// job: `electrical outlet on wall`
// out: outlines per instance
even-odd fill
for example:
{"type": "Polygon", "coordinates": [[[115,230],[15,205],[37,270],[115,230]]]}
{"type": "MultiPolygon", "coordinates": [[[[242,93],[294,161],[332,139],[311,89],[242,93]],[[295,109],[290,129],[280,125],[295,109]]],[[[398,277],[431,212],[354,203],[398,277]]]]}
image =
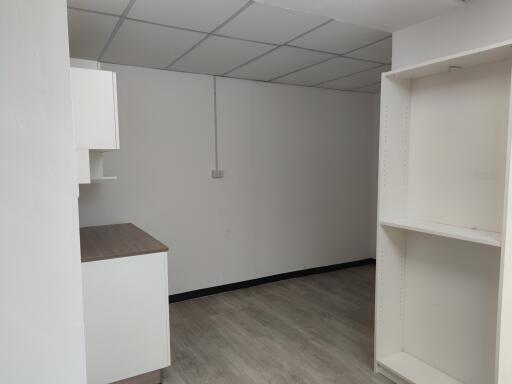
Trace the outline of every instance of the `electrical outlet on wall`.
{"type": "Polygon", "coordinates": [[[211,175],[212,178],[215,179],[220,179],[224,177],[224,171],[222,170],[212,170],[211,175]]]}

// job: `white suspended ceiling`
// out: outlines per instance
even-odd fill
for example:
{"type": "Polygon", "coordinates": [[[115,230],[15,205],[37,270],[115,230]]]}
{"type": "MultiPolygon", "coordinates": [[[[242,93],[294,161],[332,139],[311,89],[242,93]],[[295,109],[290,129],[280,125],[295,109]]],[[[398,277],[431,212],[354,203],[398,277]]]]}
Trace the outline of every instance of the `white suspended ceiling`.
{"type": "Polygon", "coordinates": [[[326,16],[341,21],[348,21],[352,23],[389,32],[393,32],[437,16],[456,7],[465,5],[466,0],[255,0],[262,3],[313,14],[326,16]]]}
{"type": "Polygon", "coordinates": [[[112,63],[186,72],[199,73],[263,81],[364,92],[379,92],[380,72],[389,70],[391,59],[391,35],[385,31],[345,22],[337,21],[327,17],[244,0],[68,0],[70,51],[72,57],[112,63]]]}

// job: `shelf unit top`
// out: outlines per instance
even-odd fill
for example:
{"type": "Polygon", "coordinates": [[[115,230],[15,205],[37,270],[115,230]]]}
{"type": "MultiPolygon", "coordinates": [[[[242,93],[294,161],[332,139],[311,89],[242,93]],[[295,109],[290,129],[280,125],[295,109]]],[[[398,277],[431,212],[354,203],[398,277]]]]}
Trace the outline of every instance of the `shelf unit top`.
{"type": "Polygon", "coordinates": [[[501,233],[486,231],[438,223],[411,219],[394,219],[381,219],[380,221],[381,225],[429,234],[466,241],[497,247],[501,247],[501,233]]]}
{"type": "Polygon", "coordinates": [[[461,382],[434,368],[420,360],[409,354],[404,352],[400,352],[379,360],[378,364],[403,379],[415,384],[462,384],[461,382]]]}
{"type": "Polygon", "coordinates": [[[450,67],[471,67],[504,60],[508,59],[512,59],[512,39],[501,43],[492,45],[477,49],[464,52],[425,62],[398,70],[384,73],[383,76],[390,78],[405,79],[412,79],[424,77],[450,71],[450,67]]]}

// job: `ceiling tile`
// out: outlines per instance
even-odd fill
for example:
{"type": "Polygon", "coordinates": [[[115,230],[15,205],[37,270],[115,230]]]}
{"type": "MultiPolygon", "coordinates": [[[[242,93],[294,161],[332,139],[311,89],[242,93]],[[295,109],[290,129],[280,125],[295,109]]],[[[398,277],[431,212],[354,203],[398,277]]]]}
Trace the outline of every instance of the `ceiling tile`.
{"type": "Polygon", "coordinates": [[[378,66],[379,64],[339,57],[320,64],[301,70],[276,80],[280,83],[285,83],[298,85],[311,86],[343,76],[366,70],[370,68],[378,66]]]}
{"type": "Polygon", "coordinates": [[[210,37],[173,65],[170,69],[180,71],[220,75],[274,48],[274,46],[270,45],[250,42],[215,36],[210,37]]]}
{"type": "Polygon", "coordinates": [[[348,56],[363,59],[375,61],[383,63],[391,63],[392,53],[392,38],[386,39],[358,50],[350,53],[348,56]]]}
{"type": "Polygon", "coordinates": [[[380,82],[381,78],[381,73],[391,70],[389,66],[382,66],[380,67],[363,72],[345,77],[332,81],[321,84],[322,87],[344,90],[351,90],[356,88],[360,88],[365,86],[374,84],[380,82]]]}
{"type": "Polygon", "coordinates": [[[217,33],[229,36],[276,44],[282,44],[319,25],[329,19],[319,16],[302,13],[258,3],[254,3],[239,15],[224,26],[217,33]]]}
{"type": "Polygon", "coordinates": [[[367,92],[374,93],[379,93],[381,90],[381,83],[378,83],[371,85],[360,88],[357,89],[357,91],[367,92]]]}
{"type": "Polygon", "coordinates": [[[297,46],[341,54],[343,54],[377,41],[389,36],[389,33],[365,27],[347,23],[333,21],[313,31],[298,39],[293,41],[292,45],[297,46]]]}
{"type": "Polygon", "coordinates": [[[219,26],[248,2],[245,0],[142,0],[137,0],[128,15],[129,18],[137,19],[166,25],[192,29],[206,32],[210,32],[219,26]]]}
{"type": "Polygon", "coordinates": [[[326,60],[334,56],[331,55],[284,46],[279,48],[268,54],[228,74],[228,76],[248,79],[268,81],[277,77],[312,64],[326,60]]]}
{"type": "Polygon", "coordinates": [[[68,9],[68,19],[69,37],[70,53],[71,57],[96,60],[100,54],[112,32],[118,20],[118,17],[105,15],[82,11],[68,9]]]}
{"type": "Polygon", "coordinates": [[[69,7],[73,7],[100,12],[110,13],[116,15],[121,15],[124,11],[129,3],[130,0],[68,0],[67,3],[69,7]]]}
{"type": "MultiPolygon", "coordinates": [[[[260,2],[296,10],[325,16],[338,20],[345,21],[378,29],[393,32],[440,15],[458,6],[471,6],[460,0],[255,0],[260,2]]],[[[485,3],[489,0],[477,0],[485,3]]]]}
{"type": "Polygon", "coordinates": [[[205,36],[204,34],[165,27],[135,21],[125,20],[116,35],[105,54],[102,61],[121,64],[157,68],[163,68],[179,57],[205,36]]]}

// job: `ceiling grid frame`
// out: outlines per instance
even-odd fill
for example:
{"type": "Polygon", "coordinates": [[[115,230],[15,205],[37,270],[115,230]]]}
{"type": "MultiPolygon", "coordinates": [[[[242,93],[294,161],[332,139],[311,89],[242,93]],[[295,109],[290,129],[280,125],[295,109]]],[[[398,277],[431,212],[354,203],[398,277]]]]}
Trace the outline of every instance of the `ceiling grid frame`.
{"type": "MultiPolygon", "coordinates": [[[[392,38],[392,34],[388,36],[378,40],[362,46],[344,53],[345,56],[350,57],[349,55],[352,53],[379,43],[392,38]]],[[[382,63],[385,64],[391,64],[389,63],[382,63]]]]}
{"type": "MultiPolygon", "coordinates": [[[[340,57],[345,57],[364,62],[369,62],[377,64],[390,64],[390,63],[364,59],[360,58],[345,56],[351,53],[371,46],[375,44],[379,43],[392,37],[391,35],[354,49],[342,54],[324,50],[298,46],[291,44],[279,44],[263,41],[239,37],[235,37],[219,33],[210,32],[210,33],[194,29],[172,25],[164,24],[126,16],[123,20],[133,21],[157,26],[179,30],[204,34],[208,34],[212,36],[235,40],[270,45],[275,47],[286,46],[303,50],[333,55],[340,57]]],[[[84,9],[76,7],[69,6],[68,9],[83,12],[109,16],[120,18],[120,16],[115,14],[100,11],[84,9]]],[[[294,38],[292,41],[297,39],[327,24],[336,20],[332,19],[325,22],[326,23],[315,27],[310,31],[306,31],[304,34],[294,38]]],[[[216,31],[219,28],[215,28],[216,31]]]]}
{"type": "MultiPolygon", "coordinates": [[[[333,19],[330,19],[312,28],[289,40],[282,44],[276,44],[274,48],[242,64],[237,66],[229,71],[225,72],[223,76],[229,75],[228,74],[237,70],[263,57],[273,52],[282,47],[289,46],[289,43],[316,30],[333,21],[333,19]]],[[[296,48],[295,46],[291,48],[296,48]]],[[[301,49],[303,48],[298,48],[301,49]]]]}
{"type": "Polygon", "coordinates": [[[102,61],[101,60],[105,54],[120,28],[127,16],[134,4],[136,0],[130,0],[130,1],[121,15],[114,28],[105,45],[100,53],[98,57],[98,61],[102,61]]]}
{"type": "MultiPolygon", "coordinates": [[[[249,0],[238,10],[210,32],[199,31],[194,29],[163,24],[129,17],[128,15],[136,0],[130,0],[130,1],[121,15],[117,15],[105,12],[74,7],[69,6],[68,8],[78,11],[87,12],[118,17],[119,19],[114,28],[99,56],[97,61],[101,61],[124,21],[129,20],[174,29],[192,32],[201,33],[205,36],[179,57],[161,69],[166,70],[173,70],[171,67],[203,43],[211,36],[221,37],[234,40],[265,44],[274,47],[267,51],[236,67],[218,76],[223,77],[228,77],[229,73],[233,72],[273,52],[281,47],[289,47],[307,51],[328,54],[333,56],[319,62],[313,63],[287,73],[278,76],[269,80],[256,80],[269,83],[288,84],[278,82],[279,79],[300,71],[311,68],[337,58],[346,58],[358,61],[377,64],[377,66],[369,69],[358,71],[332,79],[313,85],[305,85],[309,87],[328,89],[334,89],[322,87],[322,84],[378,68],[385,67],[390,64],[379,61],[369,60],[350,56],[350,54],[357,51],[391,38],[393,36],[390,35],[344,53],[338,53],[303,47],[292,45],[294,41],[328,24],[337,21],[333,19],[329,19],[281,44],[278,44],[255,40],[225,35],[217,32],[228,23],[233,20],[244,11],[254,4],[256,0],[249,0]]],[[[370,85],[365,85],[353,89],[363,88],[370,85]]],[[[177,71],[179,72],[190,73],[183,71],[177,71]]]]}
{"type": "Polygon", "coordinates": [[[340,57],[336,56],[333,56],[335,57],[330,57],[320,62],[311,64],[300,68],[281,75],[269,80],[271,82],[275,82],[280,79],[295,73],[308,69],[312,68],[318,65],[323,64],[340,57]]]}
{"type": "Polygon", "coordinates": [[[206,34],[201,40],[194,45],[188,50],[179,57],[173,61],[163,69],[169,70],[172,66],[192,51],[200,45],[210,37],[214,33],[220,29],[225,25],[235,18],[254,3],[254,0],[250,0],[228,18],[214,29],[206,34]]]}
{"type": "MultiPolygon", "coordinates": [[[[202,75],[233,80],[233,79],[237,80],[250,81],[261,83],[277,85],[282,85],[294,87],[296,86],[304,88],[312,88],[323,89],[331,91],[340,92],[347,92],[364,93],[373,94],[376,92],[361,91],[353,89],[343,90],[334,88],[322,87],[324,86],[298,85],[289,83],[285,83],[273,82],[265,80],[249,79],[241,79],[220,75],[212,75],[200,74],[178,70],[168,70],[156,68],[147,68],[153,70],[173,72],[186,74],[188,75],[193,74],[202,75]]],[[[132,66],[127,64],[121,64],[114,62],[107,61],[103,61],[100,63],[105,64],[121,66],[132,66]]],[[[374,85],[380,84],[380,82],[376,83],[362,86],[360,88],[368,87],[374,85]]]]}
{"type": "MultiPolygon", "coordinates": [[[[389,65],[391,63],[384,63],[371,60],[356,58],[349,56],[351,52],[352,53],[365,48],[381,42],[388,39],[392,38],[392,36],[388,36],[378,40],[355,49],[349,51],[342,54],[335,54],[337,56],[327,59],[324,61],[307,66],[290,72],[286,74],[281,75],[275,78],[270,80],[272,82],[282,78],[301,71],[329,61],[338,58],[346,58],[354,60],[373,63],[377,64],[381,64],[381,66],[389,65]]],[[[349,75],[344,75],[329,81],[337,80],[337,79],[359,73],[364,72],[370,69],[365,69],[365,70],[353,73],[349,75]]],[[[301,49],[311,50],[312,49],[291,45],[289,46],[301,49]]],[[[333,54],[335,53],[323,51],[317,50],[313,50],[318,52],[325,53],[333,54]]],[[[324,81],[318,84],[322,84],[328,82],[328,81],[324,81]]],[[[312,86],[316,88],[316,85],[312,86]]],[[[376,67],[371,69],[372,69],[378,68],[376,67]]]]}
{"type": "MultiPolygon", "coordinates": [[[[367,69],[349,74],[347,75],[339,76],[335,78],[330,79],[326,81],[323,81],[319,83],[312,85],[312,87],[320,87],[324,84],[335,81],[352,76],[370,71],[389,66],[387,65],[389,64],[382,64],[379,66],[375,66],[377,67],[367,69]]],[[[364,85],[360,88],[365,87],[371,85],[375,85],[373,84],[367,84],[369,85],[364,85]]]]}
{"type": "Polygon", "coordinates": [[[363,89],[369,87],[376,86],[381,84],[380,80],[379,82],[374,83],[351,89],[353,91],[357,91],[361,89],[363,89]]]}

